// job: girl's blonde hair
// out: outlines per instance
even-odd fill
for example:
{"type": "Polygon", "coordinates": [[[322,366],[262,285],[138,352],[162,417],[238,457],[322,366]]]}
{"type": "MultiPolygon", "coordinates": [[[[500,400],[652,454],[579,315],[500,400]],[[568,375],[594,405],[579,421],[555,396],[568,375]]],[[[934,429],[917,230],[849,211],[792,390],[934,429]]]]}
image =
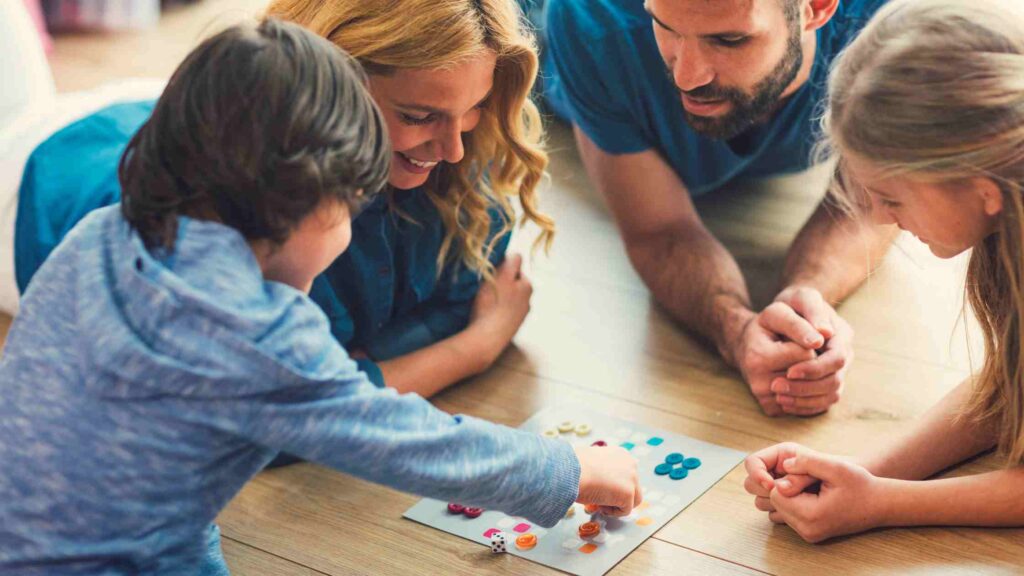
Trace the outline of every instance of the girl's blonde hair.
{"type": "Polygon", "coordinates": [[[445,226],[445,235],[437,261],[439,270],[451,260],[458,260],[468,268],[490,279],[494,269],[488,259],[496,243],[486,241],[491,231],[491,207],[498,207],[501,229],[495,239],[511,230],[516,215],[508,197],[518,196],[524,215],[521,224],[532,221],[542,229],[535,245],[551,246],[555,222],[537,209],[537,189],[547,164],[547,156],[542,147],[543,130],[540,115],[529,97],[538,69],[537,52],[533,36],[528,31],[515,0],[274,0],[268,9],[267,15],[298,23],[336,44],[357,59],[371,75],[387,75],[401,69],[442,69],[456,65],[491,51],[497,55],[493,89],[475,129],[464,135],[465,158],[457,164],[442,163],[434,170],[425,187],[445,226]]]}
{"type": "Polygon", "coordinates": [[[819,152],[838,157],[833,197],[848,209],[859,210],[867,206],[865,193],[847,181],[841,155],[851,152],[889,175],[911,176],[952,188],[968,179],[983,177],[993,180],[1003,192],[1004,208],[995,232],[974,248],[967,273],[966,295],[982,326],[986,354],[966,415],[992,426],[997,435],[997,444],[1012,465],[1024,462],[1024,315],[1024,199],[1024,11],[1019,0],[894,0],[879,12],[833,66],[829,84],[829,106],[823,118],[825,140],[819,152]]]}

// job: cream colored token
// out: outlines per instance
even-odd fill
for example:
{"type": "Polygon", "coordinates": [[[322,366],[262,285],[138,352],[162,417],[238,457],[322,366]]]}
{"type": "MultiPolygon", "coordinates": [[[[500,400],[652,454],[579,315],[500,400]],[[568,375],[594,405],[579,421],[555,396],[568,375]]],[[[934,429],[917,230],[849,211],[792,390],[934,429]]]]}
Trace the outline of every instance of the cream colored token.
{"type": "Polygon", "coordinates": [[[584,423],[575,426],[575,433],[580,436],[588,435],[591,431],[591,425],[584,423]]]}
{"type": "Polygon", "coordinates": [[[566,518],[573,518],[576,512],[576,508],[575,505],[572,505],[567,511],[565,515],[566,518]]]}
{"type": "Polygon", "coordinates": [[[547,429],[542,432],[542,436],[549,438],[558,438],[559,436],[559,431],[555,429],[547,429]]]}
{"type": "Polygon", "coordinates": [[[572,431],[574,427],[574,423],[571,421],[565,421],[558,425],[558,431],[564,433],[572,431]]]}

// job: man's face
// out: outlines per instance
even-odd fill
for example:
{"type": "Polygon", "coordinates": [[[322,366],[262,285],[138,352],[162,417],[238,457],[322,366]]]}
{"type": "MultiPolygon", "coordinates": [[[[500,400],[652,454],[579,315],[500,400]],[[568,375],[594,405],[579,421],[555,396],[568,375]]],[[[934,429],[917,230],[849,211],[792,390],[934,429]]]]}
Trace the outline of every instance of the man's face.
{"type": "Polygon", "coordinates": [[[730,139],[769,117],[799,74],[803,61],[802,31],[799,12],[795,6],[787,13],[782,0],[646,0],[645,8],[651,16],[656,41],[671,80],[679,92],[687,120],[694,130],[706,136],[719,139],[730,139]]]}

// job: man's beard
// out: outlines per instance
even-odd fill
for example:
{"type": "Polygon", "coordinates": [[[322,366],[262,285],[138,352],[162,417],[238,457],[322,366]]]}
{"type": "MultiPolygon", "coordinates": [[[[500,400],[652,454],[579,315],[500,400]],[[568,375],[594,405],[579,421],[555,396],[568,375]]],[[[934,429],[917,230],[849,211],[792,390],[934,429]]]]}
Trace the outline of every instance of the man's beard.
{"type": "MultiPolygon", "coordinates": [[[[783,93],[796,77],[803,63],[803,56],[799,27],[791,27],[786,53],[771,73],[754,87],[752,94],[748,94],[738,88],[720,87],[710,84],[685,92],[677,88],[680,93],[698,100],[728,100],[731,104],[731,110],[723,116],[709,117],[694,115],[684,109],[686,120],[694,131],[710,138],[726,140],[734,138],[752,126],[767,119],[774,111],[783,93]]],[[[669,70],[670,81],[675,82],[669,70]]]]}

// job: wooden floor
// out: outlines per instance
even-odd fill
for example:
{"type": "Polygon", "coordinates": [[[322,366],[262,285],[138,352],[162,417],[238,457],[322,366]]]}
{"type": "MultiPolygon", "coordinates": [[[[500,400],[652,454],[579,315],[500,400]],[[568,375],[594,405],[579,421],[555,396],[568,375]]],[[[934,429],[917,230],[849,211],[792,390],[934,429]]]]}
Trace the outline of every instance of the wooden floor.
{"type": "MultiPolygon", "coordinates": [[[[542,407],[569,402],[748,452],[782,440],[795,440],[825,451],[849,454],[877,450],[968,374],[971,361],[962,322],[958,324],[964,259],[941,263],[910,238],[901,239],[880,270],[840,310],[857,331],[857,356],[842,403],[826,415],[808,419],[763,417],[738,376],[665,317],[630,267],[608,213],[587,182],[566,129],[553,128],[551,179],[542,204],[559,222],[559,235],[550,257],[535,259],[531,268],[536,287],[532,313],[510,349],[491,372],[439,395],[438,407],[516,426],[542,407]]],[[[314,465],[305,464],[261,474],[246,487],[220,516],[227,558],[235,575],[466,574],[551,574],[555,571],[506,555],[492,556],[488,549],[400,518],[415,498],[314,465]]],[[[736,469],[616,567],[611,574],[1019,574],[1024,561],[1024,530],[929,528],[883,530],[822,545],[806,545],[789,528],[772,526],[742,489],[743,471],[736,469]]],[[[58,38],[53,63],[61,90],[85,89],[108,79],[131,75],[167,75],[212,20],[227,24],[257,10],[263,0],[209,0],[203,4],[171,13],[157,30],[121,36],[83,36],[58,38]]],[[[820,196],[825,176],[820,172],[734,188],[701,205],[702,214],[738,257],[759,299],[769,298],[788,242],[820,196]]],[[[953,473],[976,472],[998,466],[988,455],[953,473]]],[[[514,244],[526,247],[528,238],[521,234],[514,244]]],[[[973,363],[979,364],[980,348],[974,347],[973,363]]]]}

